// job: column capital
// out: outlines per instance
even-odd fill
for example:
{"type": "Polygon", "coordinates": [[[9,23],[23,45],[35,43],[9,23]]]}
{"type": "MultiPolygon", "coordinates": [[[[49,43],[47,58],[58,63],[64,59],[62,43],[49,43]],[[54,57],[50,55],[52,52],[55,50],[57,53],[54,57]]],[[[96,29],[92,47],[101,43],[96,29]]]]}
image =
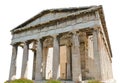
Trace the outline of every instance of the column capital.
{"type": "Polygon", "coordinates": [[[36,38],[36,42],[41,41],[41,38],[37,39],[36,38]]]}
{"type": "Polygon", "coordinates": [[[59,34],[55,34],[50,36],[54,37],[52,38],[57,38],[59,34]]]}
{"type": "Polygon", "coordinates": [[[73,34],[77,34],[79,30],[72,30],[71,33],[73,34]]]}
{"type": "Polygon", "coordinates": [[[29,40],[25,41],[22,43],[27,45],[31,43],[31,41],[29,40]]]}
{"type": "Polygon", "coordinates": [[[16,42],[16,43],[9,44],[12,46],[19,46],[20,44],[20,42],[16,42]]]}
{"type": "Polygon", "coordinates": [[[92,32],[93,36],[94,34],[98,35],[102,33],[101,32],[100,28],[95,28],[92,32]]]}
{"type": "Polygon", "coordinates": [[[45,40],[42,36],[41,38],[37,38],[36,41],[37,42],[41,42],[45,40]]]}
{"type": "Polygon", "coordinates": [[[94,27],[93,30],[96,31],[100,31],[100,27],[94,27]]]}
{"type": "Polygon", "coordinates": [[[80,31],[78,30],[75,30],[71,31],[72,35],[76,35],[79,36],[80,35],[80,31]]]}
{"type": "Polygon", "coordinates": [[[40,43],[40,45],[44,44],[42,42],[42,38],[40,38],[35,41],[39,44],[37,44],[38,46],[40,43]]]}
{"type": "Polygon", "coordinates": [[[67,41],[65,45],[68,47],[71,47],[72,43],[71,41],[67,41]]]}
{"type": "Polygon", "coordinates": [[[72,45],[76,47],[79,47],[79,35],[76,31],[74,34],[73,32],[72,41],[72,45]]]}
{"type": "Polygon", "coordinates": [[[15,43],[16,44],[11,44],[11,46],[17,47],[19,45],[15,43]]]}

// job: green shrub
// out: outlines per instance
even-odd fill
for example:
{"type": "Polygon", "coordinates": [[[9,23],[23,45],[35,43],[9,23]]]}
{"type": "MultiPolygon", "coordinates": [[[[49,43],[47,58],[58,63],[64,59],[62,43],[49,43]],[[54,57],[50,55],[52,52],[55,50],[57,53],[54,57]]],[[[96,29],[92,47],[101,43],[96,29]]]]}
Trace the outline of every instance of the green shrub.
{"type": "Polygon", "coordinates": [[[61,83],[61,82],[57,80],[51,80],[53,79],[49,80],[48,79],[47,83],[61,83]]]}
{"type": "Polygon", "coordinates": [[[89,80],[88,83],[102,83],[100,81],[94,80],[89,80]]]}
{"type": "Polygon", "coordinates": [[[33,83],[33,81],[32,80],[21,78],[23,79],[16,79],[11,81],[7,81],[3,83],[33,83]]]}

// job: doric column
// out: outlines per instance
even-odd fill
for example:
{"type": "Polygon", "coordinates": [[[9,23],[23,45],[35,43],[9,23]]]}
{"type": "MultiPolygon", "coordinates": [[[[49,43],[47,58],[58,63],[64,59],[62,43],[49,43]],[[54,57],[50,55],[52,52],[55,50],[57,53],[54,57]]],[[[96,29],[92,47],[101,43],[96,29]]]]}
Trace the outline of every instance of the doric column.
{"type": "Polygon", "coordinates": [[[71,58],[71,54],[70,50],[71,52],[71,47],[69,46],[67,46],[67,79],[71,79],[72,78],[71,75],[71,59],[70,56],[71,58]]]}
{"type": "Polygon", "coordinates": [[[73,81],[82,81],[81,68],[81,64],[80,51],[79,37],[78,34],[75,32],[74,31],[72,38],[72,71],[73,81]]]}
{"type": "Polygon", "coordinates": [[[12,50],[11,65],[10,67],[9,80],[11,80],[15,79],[16,73],[16,64],[17,52],[17,48],[18,46],[17,45],[13,45],[12,50]]]}
{"type": "Polygon", "coordinates": [[[33,65],[32,76],[32,80],[35,80],[35,76],[36,64],[36,51],[33,51],[34,55],[33,56],[33,65]]]}
{"type": "Polygon", "coordinates": [[[93,49],[94,59],[95,63],[94,61],[95,65],[95,79],[98,80],[102,80],[101,66],[101,59],[99,47],[100,44],[99,41],[100,43],[99,38],[99,31],[97,29],[93,31],[93,49]]]}
{"type": "Polygon", "coordinates": [[[29,46],[28,42],[25,42],[24,45],[23,50],[23,54],[22,65],[21,74],[21,78],[27,78],[27,70],[28,62],[29,50],[29,46]]]}
{"type": "Polygon", "coordinates": [[[39,39],[37,43],[37,47],[36,54],[37,52],[36,57],[36,69],[35,76],[35,80],[38,81],[42,80],[42,70],[41,72],[42,68],[42,52],[43,48],[42,41],[39,39]]]}
{"type": "Polygon", "coordinates": [[[45,80],[46,76],[46,67],[47,57],[48,51],[48,47],[44,47],[43,50],[43,77],[45,80]]]}
{"type": "Polygon", "coordinates": [[[52,73],[53,71],[52,75],[53,79],[58,79],[59,66],[60,62],[60,52],[59,41],[57,37],[57,35],[55,35],[53,39],[53,60],[52,73]]]}

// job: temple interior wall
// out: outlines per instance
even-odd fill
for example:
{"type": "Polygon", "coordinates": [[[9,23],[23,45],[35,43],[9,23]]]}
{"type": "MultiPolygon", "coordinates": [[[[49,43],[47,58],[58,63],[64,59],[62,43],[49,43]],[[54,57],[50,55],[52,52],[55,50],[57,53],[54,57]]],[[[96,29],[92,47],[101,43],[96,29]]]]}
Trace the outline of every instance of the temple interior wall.
{"type": "Polygon", "coordinates": [[[86,64],[86,75],[87,79],[94,79],[95,77],[95,72],[94,74],[95,68],[95,67],[94,61],[95,63],[94,59],[93,48],[93,36],[91,35],[89,36],[88,37],[88,51],[87,49],[88,53],[88,54],[86,58],[87,63],[86,64]]]}
{"type": "Polygon", "coordinates": [[[48,48],[47,60],[46,65],[46,79],[50,79],[52,76],[52,65],[53,59],[52,61],[53,55],[53,47],[49,47],[51,48],[48,48]]]}
{"type": "Polygon", "coordinates": [[[68,79],[66,78],[67,76],[67,57],[66,48],[67,50],[66,46],[60,46],[60,79],[68,79]]]}

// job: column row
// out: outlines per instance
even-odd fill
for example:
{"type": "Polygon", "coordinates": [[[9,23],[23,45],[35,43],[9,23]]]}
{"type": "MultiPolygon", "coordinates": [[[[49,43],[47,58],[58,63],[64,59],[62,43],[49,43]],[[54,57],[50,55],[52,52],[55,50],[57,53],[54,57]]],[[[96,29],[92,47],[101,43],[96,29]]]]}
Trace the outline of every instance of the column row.
{"type": "MultiPolygon", "coordinates": [[[[71,40],[72,38],[72,80],[75,81],[82,81],[81,66],[80,48],[80,42],[79,35],[75,32],[74,31],[71,40]]],[[[58,79],[58,72],[60,61],[60,43],[59,39],[57,35],[53,36],[53,55],[52,72],[52,78],[54,79],[58,79]]],[[[43,79],[42,72],[42,66],[43,56],[42,58],[43,54],[43,43],[41,39],[37,40],[36,59],[36,63],[35,67],[36,67],[34,71],[35,71],[34,76],[35,76],[35,80],[38,81],[43,79]]],[[[100,59],[99,51],[98,48],[99,48],[98,45],[98,37],[97,33],[99,32],[93,31],[93,45],[94,53],[96,68],[96,75],[98,80],[101,76],[100,59]]],[[[22,65],[21,76],[21,78],[26,78],[27,74],[27,65],[29,53],[28,50],[29,52],[29,43],[27,42],[25,42],[24,45],[22,65]]],[[[12,55],[10,71],[9,80],[11,80],[15,77],[16,73],[16,64],[17,50],[17,46],[19,45],[13,45],[12,55]]],[[[68,71],[70,71],[69,69],[68,71]]],[[[45,71],[44,72],[45,74],[45,71]]]]}

